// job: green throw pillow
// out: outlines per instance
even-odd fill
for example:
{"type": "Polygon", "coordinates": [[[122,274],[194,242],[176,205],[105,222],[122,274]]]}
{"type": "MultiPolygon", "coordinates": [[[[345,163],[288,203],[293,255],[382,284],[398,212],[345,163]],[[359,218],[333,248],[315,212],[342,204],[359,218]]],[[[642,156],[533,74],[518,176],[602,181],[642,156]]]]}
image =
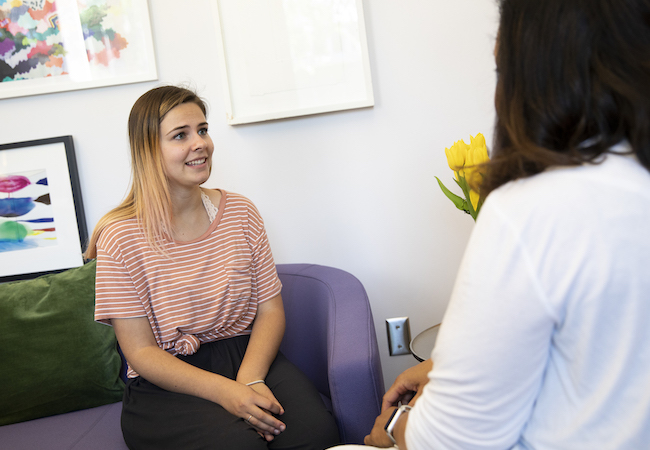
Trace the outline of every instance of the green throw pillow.
{"type": "Polygon", "coordinates": [[[4,425],[120,401],[124,386],[119,376],[121,361],[112,327],[94,322],[95,261],[81,267],[29,280],[0,284],[0,385],[2,389],[0,396],[0,425],[4,425]]]}

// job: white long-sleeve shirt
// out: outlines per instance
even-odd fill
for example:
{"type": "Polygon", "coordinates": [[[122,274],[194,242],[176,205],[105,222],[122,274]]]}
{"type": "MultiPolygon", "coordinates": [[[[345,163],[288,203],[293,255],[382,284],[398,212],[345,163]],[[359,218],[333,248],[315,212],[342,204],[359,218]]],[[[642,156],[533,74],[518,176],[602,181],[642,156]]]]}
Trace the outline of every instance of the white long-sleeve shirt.
{"type": "Polygon", "coordinates": [[[650,449],[650,174],[633,156],[609,155],[603,163],[569,168],[555,168],[532,177],[512,182],[494,191],[485,202],[468,245],[432,356],[434,364],[422,396],[409,414],[406,436],[408,449],[569,449],[573,450],[650,449]]]}

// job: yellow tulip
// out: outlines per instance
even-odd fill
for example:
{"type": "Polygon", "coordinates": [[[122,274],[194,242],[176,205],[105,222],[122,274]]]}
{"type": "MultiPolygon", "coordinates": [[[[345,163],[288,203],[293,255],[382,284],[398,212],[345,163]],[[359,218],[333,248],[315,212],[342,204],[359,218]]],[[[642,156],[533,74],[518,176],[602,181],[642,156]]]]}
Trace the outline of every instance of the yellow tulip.
{"type": "Polygon", "coordinates": [[[445,152],[449,166],[454,172],[457,183],[462,190],[464,197],[461,197],[448,190],[441,181],[436,178],[443,192],[454,204],[457,208],[466,212],[475,220],[479,212],[482,199],[478,192],[471,187],[476,188],[481,182],[480,178],[475,174],[481,175],[478,169],[480,165],[489,161],[489,157],[484,136],[480,133],[474,137],[470,135],[470,145],[468,145],[462,140],[456,142],[449,148],[445,148],[445,152]]]}
{"type": "Polygon", "coordinates": [[[480,179],[476,179],[477,166],[489,160],[487,149],[483,135],[479,133],[475,138],[470,136],[471,141],[465,163],[465,176],[470,186],[474,186],[480,183],[480,179]]]}
{"type": "Polygon", "coordinates": [[[467,154],[470,148],[463,140],[461,140],[454,143],[451,148],[445,148],[445,152],[446,154],[449,167],[455,172],[456,179],[458,180],[458,172],[460,172],[460,175],[464,177],[464,173],[462,171],[466,161],[467,154]]]}
{"type": "Polygon", "coordinates": [[[489,159],[487,148],[484,137],[480,132],[475,138],[470,135],[470,140],[471,140],[469,153],[471,153],[473,162],[475,164],[480,164],[488,161],[489,159]]]}

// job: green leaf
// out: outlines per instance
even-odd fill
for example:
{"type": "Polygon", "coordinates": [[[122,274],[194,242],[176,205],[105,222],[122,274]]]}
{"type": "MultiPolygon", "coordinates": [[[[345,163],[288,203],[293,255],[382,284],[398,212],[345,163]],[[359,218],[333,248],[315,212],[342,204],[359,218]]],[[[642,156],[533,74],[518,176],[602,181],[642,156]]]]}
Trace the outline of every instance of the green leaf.
{"type": "Polygon", "coordinates": [[[454,194],[446,188],[442,182],[436,177],[435,177],[440,187],[443,192],[454,204],[459,210],[467,211],[467,202],[462,198],[454,194]]]}

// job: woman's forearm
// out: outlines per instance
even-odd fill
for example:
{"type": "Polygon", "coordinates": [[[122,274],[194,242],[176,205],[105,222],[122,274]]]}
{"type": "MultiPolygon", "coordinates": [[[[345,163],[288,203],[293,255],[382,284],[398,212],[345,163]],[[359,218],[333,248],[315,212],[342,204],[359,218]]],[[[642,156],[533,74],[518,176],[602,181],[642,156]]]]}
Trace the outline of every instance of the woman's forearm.
{"type": "Polygon", "coordinates": [[[222,376],[197,368],[182,361],[158,347],[147,319],[142,317],[132,319],[113,319],[112,324],[121,347],[127,360],[136,372],[150,382],[166,390],[200,397],[218,403],[222,403],[218,393],[226,389],[229,380],[222,376]],[[193,380],[189,384],[187,380],[193,380]]]}
{"type": "Polygon", "coordinates": [[[259,380],[264,380],[271,364],[276,356],[284,334],[285,326],[285,318],[282,297],[278,295],[272,299],[260,304],[252,329],[250,340],[247,349],[237,376],[237,381],[245,384],[259,380]]]}
{"type": "Polygon", "coordinates": [[[228,389],[228,384],[233,382],[223,376],[200,369],[184,362],[156,346],[141,349],[128,361],[133,361],[133,367],[142,377],[154,384],[166,390],[200,397],[222,405],[223,400],[219,394],[228,389]]]}

